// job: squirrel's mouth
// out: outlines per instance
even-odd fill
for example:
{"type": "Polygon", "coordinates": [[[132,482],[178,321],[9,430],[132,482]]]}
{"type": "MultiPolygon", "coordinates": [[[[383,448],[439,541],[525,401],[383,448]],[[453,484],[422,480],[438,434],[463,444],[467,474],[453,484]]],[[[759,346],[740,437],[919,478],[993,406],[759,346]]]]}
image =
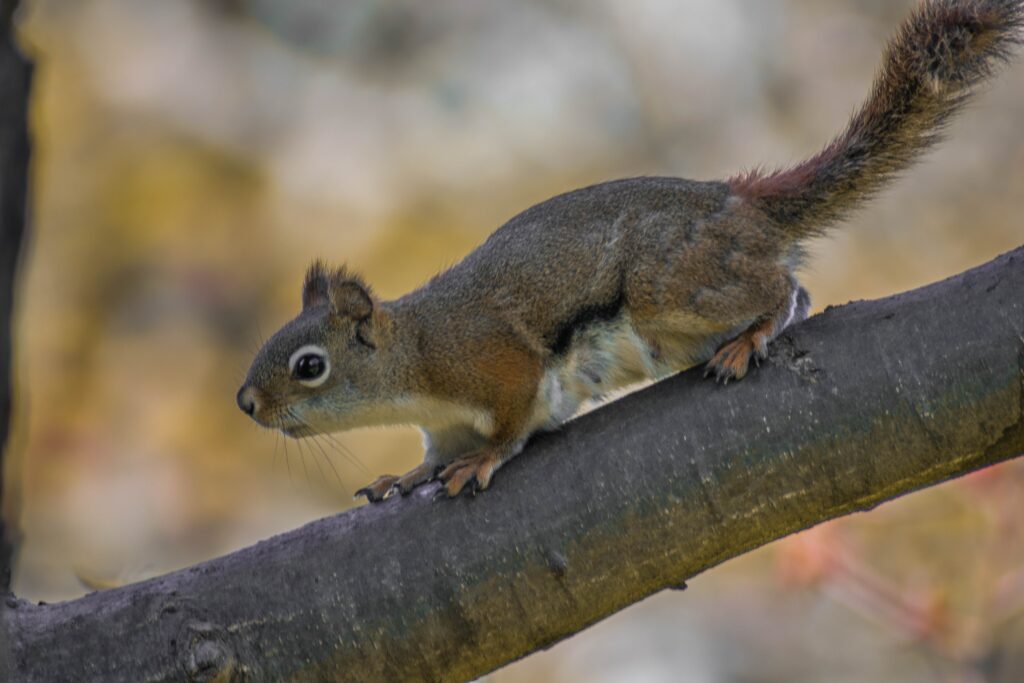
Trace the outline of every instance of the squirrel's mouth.
{"type": "Polygon", "coordinates": [[[317,434],[319,431],[288,409],[278,409],[270,412],[270,414],[253,415],[253,419],[262,426],[268,429],[278,431],[288,437],[296,439],[317,434]]]}
{"type": "Polygon", "coordinates": [[[282,433],[291,438],[301,438],[307,436],[311,436],[317,432],[305,424],[298,425],[283,426],[279,429],[282,433]]]}

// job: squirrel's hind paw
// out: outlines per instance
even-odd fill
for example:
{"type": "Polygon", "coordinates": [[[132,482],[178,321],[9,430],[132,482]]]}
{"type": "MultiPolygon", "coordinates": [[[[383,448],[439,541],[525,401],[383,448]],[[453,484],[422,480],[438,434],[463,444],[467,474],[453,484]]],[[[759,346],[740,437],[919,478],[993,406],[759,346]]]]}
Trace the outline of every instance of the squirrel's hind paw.
{"type": "Polygon", "coordinates": [[[704,377],[714,374],[716,380],[727,384],[730,379],[742,379],[748,372],[751,358],[759,365],[761,359],[767,356],[767,339],[758,338],[757,334],[743,333],[738,337],[724,344],[707,364],[704,377]]]}

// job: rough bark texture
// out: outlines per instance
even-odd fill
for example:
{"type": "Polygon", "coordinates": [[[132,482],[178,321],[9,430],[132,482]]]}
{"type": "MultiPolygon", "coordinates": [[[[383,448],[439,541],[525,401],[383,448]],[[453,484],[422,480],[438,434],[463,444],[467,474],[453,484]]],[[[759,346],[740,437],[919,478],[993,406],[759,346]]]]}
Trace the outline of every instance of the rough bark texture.
{"type": "MultiPolygon", "coordinates": [[[[25,228],[26,198],[29,152],[27,116],[31,67],[21,54],[15,43],[12,27],[12,17],[18,3],[11,0],[4,0],[0,7],[0,503],[4,503],[4,464],[11,412],[11,325],[14,279],[25,228]]],[[[10,504],[0,504],[0,576],[0,594],[9,591],[14,543],[10,504]]]]}
{"type": "Polygon", "coordinates": [[[409,496],[327,518],[225,557],[152,580],[50,606],[11,600],[2,617],[11,640],[5,681],[341,680],[349,681],[468,680],[569,635],[628,605],[781,536],[1017,455],[1024,450],[1024,247],[947,281],[883,300],[852,303],[813,317],[774,343],[770,361],[739,383],[720,386],[702,379],[700,369],[684,373],[592,413],[535,442],[498,475],[491,490],[474,498],[433,501],[434,484],[409,496]]]}

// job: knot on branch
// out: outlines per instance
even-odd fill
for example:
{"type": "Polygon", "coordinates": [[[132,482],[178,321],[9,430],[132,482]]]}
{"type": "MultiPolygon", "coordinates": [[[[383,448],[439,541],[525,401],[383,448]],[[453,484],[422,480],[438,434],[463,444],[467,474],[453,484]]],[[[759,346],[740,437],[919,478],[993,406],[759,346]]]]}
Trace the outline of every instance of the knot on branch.
{"type": "Polygon", "coordinates": [[[771,348],[770,356],[773,361],[793,372],[802,380],[811,384],[817,384],[823,371],[815,363],[808,350],[800,347],[791,334],[787,333],[777,338],[771,348]]]}
{"type": "Polygon", "coordinates": [[[247,667],[240,665],[234,649],[222,628],[209,622],[191,622],[185,625],[183,634],[179,639],[179,659],[188,681],[198,683],[239,683],[250,680],[247,667]]]}

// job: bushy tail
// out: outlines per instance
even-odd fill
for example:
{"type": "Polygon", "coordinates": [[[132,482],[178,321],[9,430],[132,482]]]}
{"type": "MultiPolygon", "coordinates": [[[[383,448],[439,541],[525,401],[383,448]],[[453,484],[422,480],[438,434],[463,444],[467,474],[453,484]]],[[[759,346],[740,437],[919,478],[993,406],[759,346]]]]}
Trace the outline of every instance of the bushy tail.
{"type": "Polygon", "coordinates": [[[845,131],[815,156],[791,168],[769,173],[755,171],[729,181],[735,193],[757,204],[795,241],[819,234],[879,190],[939,140],[948,121],[963,106],[977,86],[989,78],[998,67],[1009,59],[1013,48],[1021,42],[1024,19],[1024,0],[927,0],[918,7],[890,41],[868,99],[850,121],[845,131]]]}

